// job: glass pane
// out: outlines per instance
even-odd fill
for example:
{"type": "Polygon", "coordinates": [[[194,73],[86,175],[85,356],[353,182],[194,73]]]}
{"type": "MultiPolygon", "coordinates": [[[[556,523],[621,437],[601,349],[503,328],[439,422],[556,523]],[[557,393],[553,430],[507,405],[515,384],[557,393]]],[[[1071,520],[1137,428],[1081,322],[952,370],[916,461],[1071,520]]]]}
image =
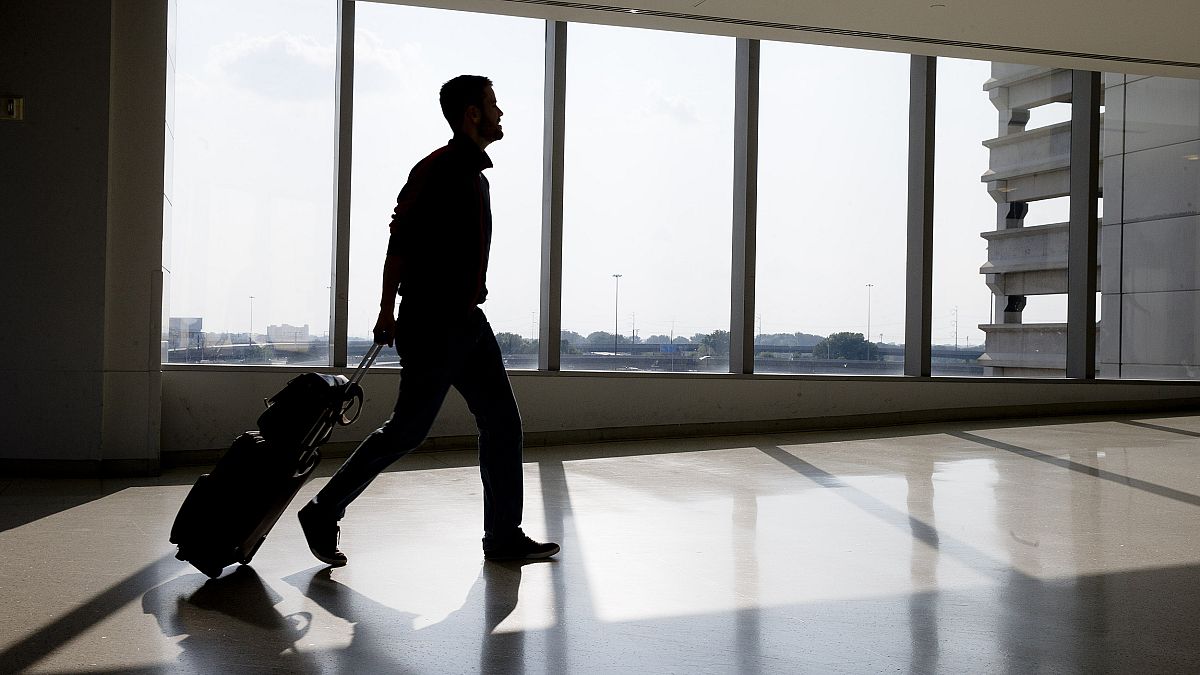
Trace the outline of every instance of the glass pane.
{"type": "Polygon", "coordinates": [[[937,107],[935,117],[935,161],[934,266],[932,308],[932,374],[937,375],[983,375],[978,359],[983,351],[984,333],[980,326],[991,323],[992,296],[979,269],[987,260],[987,242],[979,233],[994,227],[997,207],[980,177],[988,170],[988,151],[982,142],[996,135],[997,113],[982,86],[990,75],[990,62],[941,58],[937,62],[937,107]]]}
{"type": "Polygon", "coordinates": [[[936,127],[933,326],[933,375],[1055,377],[1065,376],[1070,137],[1070,72],[1029,66],[943,58],[938,60],[936,127]]]}
{"type": "MultiPolygon", "coordinates": [[[[356,363],[367,349],[379,307],[382,267],[388,242],[390,218],[411,167],[443,144],[453,135],[437,104],[441,84],[460,74],[483,74],[493,81],[498,103],[503,112],[504,138],[486,148],[495,165],[485,173],[490,181],[494,230],[487,278],[488,296],[483,308],[498,337],[509,368],[536,368],[540,262],[543,110],[544,22],[538,20],[374,3],[356,4],[353,170],[348,361],[356,363]]],[[[379,365],[397,365],[396,354],[392,352],[380,356],[379,365]]]]}
{"type": "Polygon", "coordinates": [[[1099,376],[1113,378],[1200,379],[1200,342],[1195,338],[1200,321],[1200,278],[1197,274],[1197,252],[1200,248],[1200,80],[1108,74],[1103,77],[1105,112],[1102,135],[1104,216],[1101,238],[1100,280],[1102,316],[1097,335],[1099,376]]]}
{"type": "Polygon", "coordinates": [[[905,278],[909,57],[904,55],[798,44],[762,42],[758,192],[755,373],[902,374],[905,306],[905,278]]]}
{"type": "Polygon", "coordinates": [[[563,250],[562,369],[728,371],[734,39],[634,29],[572,24],[569,32],[563,250]]]}
{"type": "Polygon", "coordinates": [[[326,0],[274,0],[252,3],[229,0],[179,0],[175,94],[173,233],[169,259],[163,265],[170,270],[169,362],[236,363],[326,363],[332,226],[333,88],[336,5],[326,0]]]}

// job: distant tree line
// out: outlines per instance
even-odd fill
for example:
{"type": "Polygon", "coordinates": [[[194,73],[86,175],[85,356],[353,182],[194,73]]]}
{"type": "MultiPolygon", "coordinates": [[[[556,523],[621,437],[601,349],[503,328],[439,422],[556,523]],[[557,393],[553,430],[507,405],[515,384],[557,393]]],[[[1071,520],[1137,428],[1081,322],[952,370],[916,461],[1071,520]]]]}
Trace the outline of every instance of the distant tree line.
{"type": "MultiPolygon", "coordinates": [[[[657,335],[644,339],[634,336],[614,335],[605,331],[596,331],[585,336],[573,331],[564,330],[560,332],[561,354],[572,354],[599,351],[609,351],[633,344],[683,344],[698,345],[694,352],[701,356],[728,356],[730,347],[729,331],[717,330],[710,333],[697,333],[690,337],[657,335]]],[[[762,334],[755,336],[756,351],[760,354],[770,354],[769,347],[812,347],[813,356],[818,358],[856,360],[883,360],[878,345],[867,341],[862,333],[842,332],[832,334],[827,337],[798,332],[794,333],[762,334]]],[[[537,354],[539,341],[508,332],[501,332],[496,335],[502,354],[537,354]]]]}
{"type": "MultiPolygon", "coordinates": [[[[729,350],[729,335],[727,331],[717,330],[709,334],[697,333],[690,338],[683,336],[670,337],[663,335],[655,335],[647,339],[622,335],[616,336],[605,331],[597,331],[584,336],[576,332],[564,330],[560,332],[561,354],[577,354],[596,351],[609,351],[633,344],[656,344],[660,345],[675,344],[695,344],[700,346],[696,351],[699,355],[727,355],[729,350]]],[[[502,354],[520,354],[537,353],[539,340],[525,338],[515,333],[501,332],[496,335],[502,354]]]]}
{"type": "Polygon", "coordinates": [[[868,342],[862,333],[846,332],[838,332],[830,335],[813,346],[813,355],[817,358],[865,361],[863,360],[879,361],[883,360],[878,344],[868,342]]]}

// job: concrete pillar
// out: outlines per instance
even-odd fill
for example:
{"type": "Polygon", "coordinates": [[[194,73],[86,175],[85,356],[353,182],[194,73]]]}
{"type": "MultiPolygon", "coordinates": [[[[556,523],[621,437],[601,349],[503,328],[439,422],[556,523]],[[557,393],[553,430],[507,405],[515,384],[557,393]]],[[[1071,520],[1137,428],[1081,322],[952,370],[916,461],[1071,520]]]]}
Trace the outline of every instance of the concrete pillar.
{"type": "Polygon", "coordinates": [[[119,470],[152,471],[158,470],[161,403],[161,353],[164,275],[163,260],[163,211],[166,192],[165,163],[168,8],[166,0],[113,0],[111,18],[112,42],[109,87],[108,203],[104,285],[105,289],[101,460],[119,470]]]}

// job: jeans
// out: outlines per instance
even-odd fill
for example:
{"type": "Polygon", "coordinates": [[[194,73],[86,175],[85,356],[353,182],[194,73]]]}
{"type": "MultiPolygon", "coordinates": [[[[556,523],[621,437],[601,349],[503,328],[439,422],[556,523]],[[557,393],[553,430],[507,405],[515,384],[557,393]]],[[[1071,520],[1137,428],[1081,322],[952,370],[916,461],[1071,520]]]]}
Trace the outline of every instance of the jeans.
{"type": "Polygon", "coordinates": [[[477,423],[480,472],[484,489],[484,529],[486,537],[508,537],[519,531],[523,508],[522,423],[494,333],[482,311],[475,307],[469,317],[452,320],[430,320],[430,316],[401,304],[397,325],[396,345],[403,367],[397,400],[391,417],[363,441],[314,499],[319,511],[337,520],[343,517],[347,506],[390,464],[412,451],[425,439],[451,386],[460,391],[477,423]]]}

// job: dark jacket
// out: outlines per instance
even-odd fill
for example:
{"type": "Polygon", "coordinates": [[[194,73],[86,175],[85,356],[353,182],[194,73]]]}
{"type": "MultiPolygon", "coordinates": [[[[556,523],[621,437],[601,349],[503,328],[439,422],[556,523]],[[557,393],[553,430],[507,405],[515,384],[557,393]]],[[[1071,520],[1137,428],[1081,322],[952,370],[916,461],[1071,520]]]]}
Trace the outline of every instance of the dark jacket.
{"type": "Polygon", "coordinates": [[[398,292],[406,305],[440,313],[466,312],[487,298],[486,277],[492,230],[489,184],[482,171],[493,166],[490,157],[468,138],[456,135],[447,145],[435,151],[415,165],[398,197],[391,223],[391,234],[387,254],[401,257],[402,275],[398,292]]]}

